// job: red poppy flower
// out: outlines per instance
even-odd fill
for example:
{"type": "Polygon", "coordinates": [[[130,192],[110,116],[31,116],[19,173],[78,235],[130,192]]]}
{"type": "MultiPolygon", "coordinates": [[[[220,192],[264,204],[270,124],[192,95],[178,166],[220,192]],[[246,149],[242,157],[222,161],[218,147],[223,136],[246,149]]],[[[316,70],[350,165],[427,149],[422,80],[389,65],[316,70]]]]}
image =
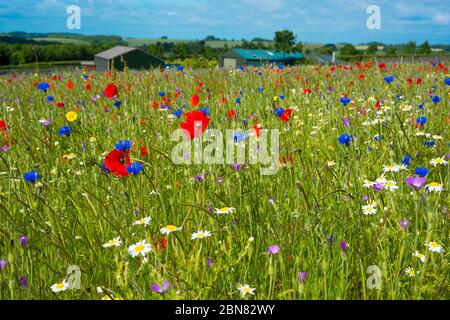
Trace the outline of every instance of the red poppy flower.
{"type": "Polygon", "coordinates": [[[85,89],[86,91],[90,91],[91,89],[91,85],[90,84],[86,84],[85,89]]]}
{"type": "Polygon", "coordinates": [[[291,109],[286,109],[280,117],[280,120],[284,122],[288,122],[290,119],[292,115],[293,110],[291,109]]]}
{"type": "Polygon", "coordinates": [[[0,121],[0,130],[5,130],[8,126],[6,122],[7,121],[1,120],[0,121]]]}
{"type": "Polygon", "coordinates": [[[406,79],[408,85],[412,85],[413,81],[411,77],[410,77],[406,79]]]}
{"type": "Polygon", "coordinates": [[[227,112],[227,116],[230,121],[234,118],[236,114],[235,110],[228,110],[227,112]]]}
{"type": "Polygon", "coordinates": [[[186,118],[185,122],[180,123],[180,128],[185,130],[183,131],[189,139],[193,139],[193,138],[201,135],[206,129],[209,123],[210,119],[207,115],[200,111],[193,111],[185,114],[186,118]]]}
{"type": "Polygon", "coordinates": [[[141,147],[141,151],[140,153],[142,157],[144,157],[148,156],[148,148],[146,146],[142,146],[144,147],[141,147]]]}
{"type": "Polygon", "coordinates": [[[261,123],[260,125],[257,121],[253,126],[253,129],[257,137],[259,137],[261,133],[261,123]]]}
{"type": "Polygon", "coordinates": [[[384,70],[386,68],[386,64],[385,63],[381,63],[377,66],[381,69],[384,70]]]}
{"type": "Polygon", "coordinates": [[[191,98],[191,105],[195,107],[198,106],[199,102],[199,96],[196,94],[194,94],[191,98]]]}
{"type": "Polygon", "coordinates": [[[115,97],[118,93],[118,89],[113,83],[109,83],[104,90],[105,95],[107,98],[111,98],[115,97]]]}
{"type": "Polygon", "coordinates": [[[121,177],[124,177],[129,175],[128,171],[126,170],[126,166],[131,164],[130,157],[129,158],[130,150],[128,150],[124,153],[123,151],[115,149],[115,150],[111,151],[105,158],[104,162],[104,166],[114,174],[121,177]]]}
{"type": "Polygon", "coordinates": [[[57,105],[57,107],[61,108],[65,106],[66,105],[62,102],[58,102],[57,105]]]}
{"type": "Polygon", "coordinates": [[[418,85],[422,85],[423,81],[421,78],[419,78],[416,80],[416,84],[418,85]]]}
{"type": "Polygon", "coordinates": [[[154,109],[155,107],[155,109],[159,108],[159,103],[156,101],[154,101],[152,105],[154,109]]]}
{"type": "Polygon", "coordinates": [[[74,83],[70,80],[69,80],[66,85],[67,87],[67,89],[72,90],[74,86],[74,83]]]}

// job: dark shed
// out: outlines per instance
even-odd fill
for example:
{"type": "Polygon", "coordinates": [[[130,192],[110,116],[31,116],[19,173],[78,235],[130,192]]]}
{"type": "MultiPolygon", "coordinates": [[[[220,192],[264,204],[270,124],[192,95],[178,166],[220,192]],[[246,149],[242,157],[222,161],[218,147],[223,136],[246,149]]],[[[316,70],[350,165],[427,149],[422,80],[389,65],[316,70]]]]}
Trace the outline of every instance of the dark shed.
{"type": "Polygon", "coordinates": [[[96,71],[105,72],[110,70],[114,65],[114,70],[123,71],[125,63],[129,69],[140,69],[159,68],[164,67],[164,60],[154,56],[138,48],[121,46],[117,46],[95,55],[95,61],[96,71]]]}

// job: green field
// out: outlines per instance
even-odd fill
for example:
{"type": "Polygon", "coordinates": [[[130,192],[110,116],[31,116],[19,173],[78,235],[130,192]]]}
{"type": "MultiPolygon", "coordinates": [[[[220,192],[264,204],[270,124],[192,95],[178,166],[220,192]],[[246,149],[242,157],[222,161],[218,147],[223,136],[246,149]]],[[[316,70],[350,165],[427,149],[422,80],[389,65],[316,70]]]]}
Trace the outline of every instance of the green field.
{"type": "MultiPolygon", "coordinates": [[[[449,136],[450,79],[445,67],[426,64],[387,65],[384,69],[369,63],[351,68],[311,66],[238,70],[191,70],[162,72],[158,70],[107,74],[78,72],[4,75],[0,77],[0,135],[2,139],[0,156],[0,300],[19,299],[355,299],[449,299],[449,136]],[[171,155],[179,142],[171,139],[172,134],[183,125],[195,130],[199,123],[190,122],[193,116],[217,130],[234,129],[236,145],[244,144],[259,135],[259,129],[279,130],[279,141],[272,150],[277,172],[272,175],[260,175],[266,165],[244,162],[229,164],[175,164],[171,155]],[[169,282],[165,292],[161,289],[163,280],[169,282]],[[429,173],[415,170],[425,167],[429,173]]],[[[205,148],[212,142],[205,132],[193,140],[205,148]]],[[[179,156],[194,161],[192,149],[179,156]]],[[[255,141],[263,143],[263,134],[255,141]]]]}

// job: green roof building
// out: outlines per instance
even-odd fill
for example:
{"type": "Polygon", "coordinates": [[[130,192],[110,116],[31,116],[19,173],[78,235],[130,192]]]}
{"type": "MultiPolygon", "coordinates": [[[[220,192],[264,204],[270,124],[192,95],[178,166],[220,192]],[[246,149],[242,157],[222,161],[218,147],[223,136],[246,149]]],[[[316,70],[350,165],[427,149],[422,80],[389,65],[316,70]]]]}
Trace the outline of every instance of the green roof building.
{"type": "Polygon", "coordinates": [[[135,70],[154,68],[160,68],[164,67],[164,60],[154,56],[138,48],[121,46],[117,46],[95,55],[95,67],[96,71],[105,72],[111,70],[113,66],[117,71],[123,71],[126,64],[129,69],[137,69],[135,70]]]}
{"type": "Polygon", "coordinates": [[[304,58],[303,54],[299,52],[281,52],[270,50],[241,49],[234,49],[229,51],[228,51],[219,56],[219,66],[222,67],[234,68],[238,68],[244,65],[251,66],[258,66],[270,64],[276,64],[291,65],[304,58]]]}

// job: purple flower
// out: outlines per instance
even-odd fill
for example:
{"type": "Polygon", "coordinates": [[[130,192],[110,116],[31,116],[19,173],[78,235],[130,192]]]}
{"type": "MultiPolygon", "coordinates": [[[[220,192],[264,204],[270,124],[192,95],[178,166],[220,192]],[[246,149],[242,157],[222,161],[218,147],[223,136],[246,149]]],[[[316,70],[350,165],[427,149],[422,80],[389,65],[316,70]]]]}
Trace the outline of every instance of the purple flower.
{"type": "Polygon", "coordinates": [[[349,127],[350,127],[350,119],[346,117],[342,119],[343,123],[344,126],[349,127]]]}
{"type": "Polygon", "coordinates": [[[28,287],[28,282],[26,277],[25,276],[21,276],[19,280],[19,284],[24,288],[27,289],[28,287]]]}
{"type": "Polygon", "coordinates": [[[426,177],[415,176],[415,177],[410,176],[404,180],[406,181],[405,182],[412,187],[417,191],[424,185],[426,181],[426,177]]]}
{"type": "Polygon", "coordinates": [[[217,179],[217,183],[222,183],[223,182],[223,178],[222,177],[218,177],[217,179]]]}
{"type": "Polygon", "coordinates": [[[409,226],[410,222],[408,220],[404,219],[401,219],[399,223],[403,231],[409,226]]]}
{"type": "Polygon", "coordinates": [[[243,164],[235,163],[232,165],[232,169],[235,171],[238,171],[243,169],[244,167],[244,165],[243,164]]]}
{"type": "Polygon", "coordinates": [[[275,245],[271,245],[267,248],[267,252],[270,254],[278,254],[280,251],[280,247],[278,245],[274,244],[275,245]]]}
{"type": "Polygon", "coordinates": [[[269,197],[269,200],[268,200],[271,205],[274,205],[275,203],[275,201],[273,197],[269,197]]]}
{"type": "Polygon", "coordinates": [[[194,176],[194,180],[197,182],[203,182],[204,178],[203,172],[202,174],[200,174],[196,176],[194,176]]]}
{"type": "Polygon", "coordinates": [[[347,242],[343,241],[341,241],[340,244],[341,250],[345,253],[347,250],[347,242]]]}
{"type": "Polygon", "coordinates": [[[327,238],[327,241],[330,246],[333,242],[334,240],[334,239],[333,235],[329,235],[327,238]]]}
{"type": "Polygon", "coordinates": [[[50,118],[46,120],[45,120],[39,123],[42,123],[40,124],[46,127],[50,125],[51,124],[51,120],[50,118]]]}
{"type": "Polygon", "coordinates": [[[212,263],[213,265],[213,260],[212,259],[208,257],[207,260],[207,267],[211,267],[212,263]]]}
{"type": "Polygon", "coordinates": [[[7,152],[9,150],[9,146],[5,144],[6,145],[4,145],[1,147],[2,151],[7,152]]]}
{"type": "Polygon", "coordinates": [[[19,239],[19,243],[23,246],[24,246],[24,247],[28,245],[29,239],[29,238],[25,236],[21,236],[19,239]]]}
{"type": "Polygon", "coordinates": [[[1,261],[0,259],[0,271],[4,271],[3,270],[6,266],[7,263],[6,260],[2,259],[1,261]]]}
{"type": "Polygon", "coordinates": [[[385,185],[382,183],[377,183],[373,185],[372,188],[376,191],[382,191],[384,189],[385,185]]]}
{"type": "Polygon", "coordinates": [[[298,275],[299,281],[302,283],[306,280],[308,273],[306,272],[299,272],[298,275]]]}
{"type": "Polygon", "coordinates": [[[166,291],[168,290],[171,285],[167,280],[164,280],[161,285],[160,287],[158,283],[156,283],[156,282],[151,285],[150,289],[158,294],[162,294],[166,291]]]}
{"type": "Polygon", "coordinates": [[[368,201],[369,198],[368,195],[363,195],[362,198],[362,200],[367,201],[368,201]]]}

